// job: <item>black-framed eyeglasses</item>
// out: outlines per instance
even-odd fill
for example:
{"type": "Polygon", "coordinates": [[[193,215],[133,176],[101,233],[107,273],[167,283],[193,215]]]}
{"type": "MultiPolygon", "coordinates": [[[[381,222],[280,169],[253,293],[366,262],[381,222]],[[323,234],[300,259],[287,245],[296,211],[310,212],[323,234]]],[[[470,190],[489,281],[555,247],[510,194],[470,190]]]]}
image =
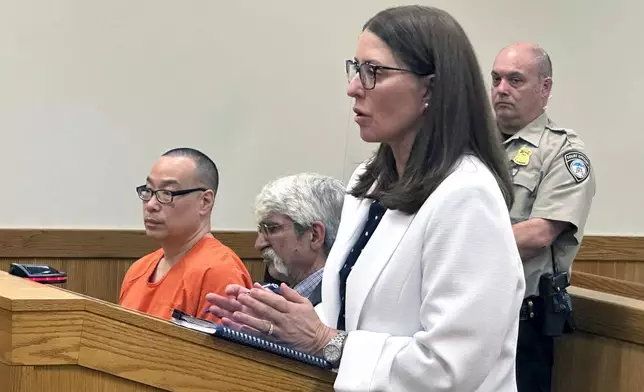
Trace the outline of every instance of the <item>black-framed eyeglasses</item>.
{"type": "Polygon", "coordinates": [[[364,63],[360,64],[354,60],[346,60],[345,65],[346,74],[349,82],[355,78],[356,74],[359,74],[361,83],[364,89],[369,90],[375,88],[377,71],[381,69],[413,73],[420,76],[426,76],[432,73],[421,73],[407,69],[364,63]]]}
{"type": "Polygon", "coordinates": [[[144,185],[136,187],[136,191],[140,199],[144,201],[149,201],[155,195],[159,203],[164,204],[169,204],[173,202],[175,196],[180,196],[199,191],[207,191],[208,189],[203,187],[186,189],[173,191],[164,189],[154,190],[144,185]]]}

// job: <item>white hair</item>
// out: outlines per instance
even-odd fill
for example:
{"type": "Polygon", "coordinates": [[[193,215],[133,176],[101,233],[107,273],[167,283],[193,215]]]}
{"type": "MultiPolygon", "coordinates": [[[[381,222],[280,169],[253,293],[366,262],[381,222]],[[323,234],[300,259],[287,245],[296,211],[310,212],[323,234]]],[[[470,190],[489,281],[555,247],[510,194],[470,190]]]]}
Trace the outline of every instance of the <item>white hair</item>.
{"type": "Polygon", "coordinates": [[[341,212],[345,194],[345,188],[341,181],[328,176],[312,173],[302,173],[279,178],[265,185],[256,198],[255,205],[255,215],[258,223],[266,219],[270,214],[277,213],[287,216],[295,223],[296,232],[300,233],[305,229],[310,227],[314,221],[321,221],[325,226],[324,250],[328,254],[335,240],[340,220],[341,212]]]}

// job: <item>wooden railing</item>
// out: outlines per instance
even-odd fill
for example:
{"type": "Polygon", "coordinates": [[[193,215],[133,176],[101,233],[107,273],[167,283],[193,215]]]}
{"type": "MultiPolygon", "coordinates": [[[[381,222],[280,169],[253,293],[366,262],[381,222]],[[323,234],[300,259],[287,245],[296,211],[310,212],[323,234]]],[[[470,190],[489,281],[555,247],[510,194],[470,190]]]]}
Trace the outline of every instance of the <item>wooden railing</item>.
{"type": "Polygon", "coordinates": [[[639,300],[644,300],[644,284],[591,274],[583,272],[574,272],[572,275],[571,282],[573,286],[579,287],[611,294],[618,295],[639,300]]]}
{"type": "Polygon", "coordinates": [[[573,271],[578,271],[623,280],[644,284],[644,237],[624,236],[587,236],[583,239],[581,248],[573,264],[573,271]]]}
{"type": "Polygon", "coordinates": [[[578,330],[573,333],[557,339],[555,350],[555,363],[553,379],[553,392],[644,392],[644,373],[641,368],[644,361],[644,301],[600,292],[578,287],[571,287],[569,291],[573,298],[575,318],[578,330]]]}
{"type": "MultiPolygon", "coordinates": [[[[644,237],[601,237],[587,236],[573,266],[571,293],[573,297],[578,330],[557,340],[554,385],[554,392],[619,392],[644,391],[644,374],[641,370],[641,364],[644,359],[644,237]]],[[[10,230],[0,230],[0,270],[7,270],[11,262],[44,263],[67,272],[70,280],[63,287],[69,290],[113,303],[117,301],[121,283],[126,271],[135,260],[156,248],[155,244],[140,231],[94,230],[10,230]]],[[[253,245],[257,234],[250,232],[214,232],[215,236],[237,253],[247,266],[254,280],[262,280],[265,267],[253,245]]],[[[5,375],[0,363],[0,379],[5,375]]]]}
{"type": "MultiPolygon", "coordinates": [[[[131,264],[140,257],[156,249],[156,244],[141,231],[133,230],[50,230],[0,229],[0,270],[7,271],[11,262],[42,263],[67,272],[69,279],[63,288],[115,303],[117,299],[123,277],[131,264]]],[[[644,284],[644,237],[586,236],[573,266],[573,283],[585,288],[587,284],[587,275],[577,273],[582,272],[635,283],[644,284]]],[[[238,254],[245,264],[254,280],[259,281],[264,278],[265,268],[259,253],[254,247],[256,236],[255,231],[214,231],[214,235],[238,254]]],[[[629,286],[608,280],[601,283],[593,283],[616,289],[629,286]]]]}
{"type": "MultiPolygon", "coordinates": [[[[57,269],[64,271],[68,274],[68,282],[61,286],[65,289],[114,303],[118,302],[118,298],[122,281],[128,269],[134,261],[157,248],[156,244],[141,231],[127,230],[23,230],[5,229],[0,231],[0,270],[7,272],[11,263],[16,262],[35,264],[45,264],[57,269]]],[[[214,232],[215,236],[223,243],[231,248],[243,261],[255,281],[263,280],[265,268],[258,251],[254,249],[256,233],[248,231],[241,232],[214,232]]]]}

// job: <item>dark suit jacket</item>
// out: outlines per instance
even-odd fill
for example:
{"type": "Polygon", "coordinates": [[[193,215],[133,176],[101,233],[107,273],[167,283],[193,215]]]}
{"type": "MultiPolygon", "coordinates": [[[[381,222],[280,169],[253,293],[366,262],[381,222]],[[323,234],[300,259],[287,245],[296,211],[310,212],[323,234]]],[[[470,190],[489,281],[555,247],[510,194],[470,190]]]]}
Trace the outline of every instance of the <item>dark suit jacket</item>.
{"type": "Polygon", "coordinates": [[[314,307],[315,306],[320,303],[322,299],[321,295],[322,283],[320,282],[311,293],[308,298],[314,307]]]}

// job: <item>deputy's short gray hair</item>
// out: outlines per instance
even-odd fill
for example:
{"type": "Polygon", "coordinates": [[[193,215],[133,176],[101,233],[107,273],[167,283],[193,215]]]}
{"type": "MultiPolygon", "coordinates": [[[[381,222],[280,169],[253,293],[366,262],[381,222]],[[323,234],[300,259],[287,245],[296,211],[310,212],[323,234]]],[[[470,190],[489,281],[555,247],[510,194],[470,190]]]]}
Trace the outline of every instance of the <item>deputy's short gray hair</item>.
{"type": "Polygon", "coordinates": [[[324,250],[328,254],[336,238],[345,194],[345,188],[341,181],[328,176],[312,173],[303,173],[279,178],[265,185],[256,198],[255,205],[255,214],[257,222],[263,222],[270,214],[277,213],[287,216],[296,223],[295,230],[299,235],[305,229],[311,227],[313,222],[320,221],[325,225],[326,231],[324,242],[324,250]]]}
{"type": "Polygon", "coordinates": [[[552,67],[552,63],[550,57],[546,51],[542,48],[535,45],[532,49],[535,61],[537,67],[537,71],[540,78],[552,77],[553,72],[552,67]]]}

